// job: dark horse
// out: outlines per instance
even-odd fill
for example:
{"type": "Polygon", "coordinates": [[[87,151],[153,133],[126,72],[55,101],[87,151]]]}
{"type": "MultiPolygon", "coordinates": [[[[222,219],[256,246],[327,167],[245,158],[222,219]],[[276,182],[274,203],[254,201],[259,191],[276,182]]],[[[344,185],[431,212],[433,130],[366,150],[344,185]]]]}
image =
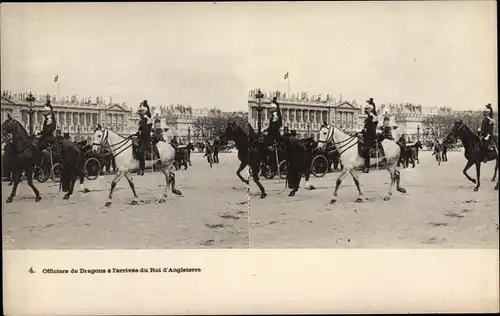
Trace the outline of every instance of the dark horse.
{"type": "MultiPolygon", "coordinates": [[[[35,202],[41,201],[40,193],[33,183],[33,172],[35,164],[38,163],[41,153],[38,147],[34,146],[33,137],[30,137],[23,126],[16,120],[9,116],[7,120],[3,122],[1,127],[2,131],[2,137],[6,137],[7,135],[11,135],[13,150],[12,154],[16,160],[16,164],[13,165],[13,170],[14,184],[11,193],[5,203],[11,203],[16,194],[17,188],[23,171],[26,176],[28,184],[32,189],[35,194],[35,202]]],[[[60,145],[61,153],[66,156],[63,165],[63,172],[65,176],[61,175],[61,183],[63,186],[63,191],[67,192],[63,199],[68,199],[73,192],[73,187],[76,179],[72,174],[78,174],[78,162],[79,150],[76,145],[68,141],[63,141],[60,145]],[[77,169],[72,168],[73,166],[77,169]]]]}
{"type": "Polygon", "coordinates": [[[413,160],[417,162],[418,165],[419,163],[419,150],[424,148],[423,147],[422,142],[419,140],[416,142],[411,146],[413,154],[413,160]]]}
{"type": "MultiPolygon", "coordinates": [[[[478,191],[480,186],[480,173],[481,163],[484,159],[484,155],[480,151],[480,145],[481,141],[479,137],[470,130],[470,128],[461,121],[455,122],[450,133],[446,138],[447,142],[451,141],[452,134],[460,139],[465,150],[465,158],[467,159],[467,163],[463,170],[463,173],[468,180],[476,184],[474,191],[478,191]],[[467,171],[474,163],[476,167],[477,180],[472,178],[467,174],[467,171]]],[[[496,179],[499,164],[498,145],[498,137],[494,134],[492,138],[494,149],[489,149],[486,157],[487,161],[496,160],[495,171],[492,179],[491,180],[493,183],[496,179]]],[[[498,190],[499,185],[498,180],[494,190],[498,190]]]]}
{"type": "Polygon", "coordinates": [[[261,198],[265,198],[267,194],[259,179],[260,167],[262,161],[262,157],[261,153],[263,149],[263,145],[258,140],[257,135],[248,123],[249,132],[248,134],[239,126],[234,122],[228,122],[227,127],[221,137],[224,140],[228,139],[233,140],[238,151],[238,158],[240,161],[240,165],[235,173],[245,184],[249,185],[249,180],[242,177],[240,172],[249,164],[251,169],[251,175],[254,181],[259,188],[261,193],[261,198]]]}
{"type": "Polygon", "coordinates": [[[16,194],[17,188],[19,184],[22,173],[24,172],[26,176],[28,185],[31,187],[35,195],[35,201],[39,202],[41,199],[40,193],[33,183],[33,174],[34,166],[36,163],[36,157],[40,156],[33,151],[32,140],[22,125],[16,120],[9,116],[6,121],[3,122],[1,127],[3,141],[9,134],[11,137],[10,141],[11,148],[10,150],[13,157],[17,163],[11,164],[12,178],[14,182],[10,196],[7,198],[6,203],[11,203],[16,194]]]}

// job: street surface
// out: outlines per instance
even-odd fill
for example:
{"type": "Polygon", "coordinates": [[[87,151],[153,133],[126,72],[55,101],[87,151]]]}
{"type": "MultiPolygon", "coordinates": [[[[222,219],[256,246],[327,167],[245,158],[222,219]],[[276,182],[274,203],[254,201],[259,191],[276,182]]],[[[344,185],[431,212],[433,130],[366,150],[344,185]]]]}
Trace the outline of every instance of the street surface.
{"type": "MultiPolygon", "coordinates": [[[[466,162],[462,152],[448,152],[448,161],[439,166],[430,151],[420,152],[420,163],[413,169],[401,169],[401,186],[407,190],[407,194],[402,194],[394,190],[391,201],[382,201],[387,192],[390,179],[387,170],[373,170],[368,174],[360,174],[360,183],[364,198],[363,203],[355,203],[358,193],[350,174],[345,178],[339,190],[337,203],[333,205],[329,204],[339,172],[331,173],[320,179],[311,175],[310,183],[317,187],[314,191],[304,190],[304,180],[295,197],[288,197],[289,189],[285,189],[285,180],[261,180],[269,195],[264,200],[258,197],[258,188],[253,184],[251,188],[250,248],[499,248],[499,235],[498,191],[493,191],[494,183],[489,181],[492,177],[495,163],[491,162],[482,165],[480,192],[473,192],[474,185],[463,176],[462,170],[466,162]]],[[[468,171],[471,177],[476,178],[475,166],[468,171]]]]}
{"type": "Polygon", "coordinates": [[[139,205],[130,205],[133,196],[125,177],[119,182],[110,207],[105,207],[113,175],[102,176],[99,180],[85,181],[84,187],[90,189],[89,193],[81,193],[78,182],[75,186],[76,192],[69,201],[62,200],[63,193],[57,193],[58,185],[49,181],[43,184],[35,182],[35,186],[40,190],[43,200],[35,204],[33,192],[24,181],[18,188],[17,196],[12,204],[4,204],[11,190],[7,182],[2,182],[3,241],[5,249],[140,249],[154,248],[158,249],[173,248],[248,248],[248,200],[247,187],[234,175],[239,163],[235,152],[219,154],[220,162],[211,168],[199,152],[191,155],[192,165],[187,171],[182,170],[176,171],[176,188],[182,191],[182,196],[175,196],[170,191],[166,203],[157,203],[164,191],[165,179],[161,172],[148,172],[141,177],[134,174],[133,178],[139,198],[139,205]]]}

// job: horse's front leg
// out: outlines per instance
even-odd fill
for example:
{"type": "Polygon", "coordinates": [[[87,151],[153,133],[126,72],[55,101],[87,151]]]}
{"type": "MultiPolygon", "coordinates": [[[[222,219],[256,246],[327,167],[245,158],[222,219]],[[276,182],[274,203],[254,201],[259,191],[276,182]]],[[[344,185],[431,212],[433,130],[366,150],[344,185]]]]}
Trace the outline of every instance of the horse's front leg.
{"type": "Polygon", "coordinates": [[[37,188],[34,186],[33,181],[33,169],[32,167],[28,167],[30,168],[26,170],[25,174],[27,178],[27,182],[28,184],[32,189],[35,195],[35,202],[39,202],[41,199],[40,194],[37,188]]]}
{"type": "MultiPolygon", "coordinates": [[[[258,165],[251,167],[252,178],[255,183],[258,187],[261,193],[261,197],[262,199],[266,197],[267,195],[264,188],[260,182],[259,177],[259,175],[260,169],[258,165]]],[[[260,164],[260,161],[259,162],[260,164]]]]}
{"type": "Polygon", "coordinates": [[[479,160],[475,162],[476,167],[477,181],[476,187],[474,188],[474,192],[478,191],[480,186],[480,177],[481,161],[479,160]]]}
{"type": "Polygon", "coordinates": [[[246,184],[247,185],[249,185],[249,180],[244,178],[241,176],[241,172],[247,165],[247,163],[245,162],[241,162],[239,167],[238,168],[236,172],[236,174],[240,180],[246,184]]]}
{"type": "Polygon", "coordinates": [[[120,170],[118,170],[118,171],[111,183],[110,194],[109,192],[108,200],[105,204],[105,206],[110,206],[112,203],[112,199],[113,193],[117,184],[119,181],[124,175],[124,171],[120,170]]]}
{"type": "Polygon", "coordinates": [[[11,203],[16,194],[17,188],[19,184],[22,172],[22,170],[15,170],[12,174],[13,179],[14,181],[11,193],[7,200],[6,199],[6,203],[11,203]]]}
{"type": "Polygon", "coordinates": [[[333,194],[333,198],[330,200],[330,204],[332,204],[336,203],[338,190],[342,181],[350,170],[350,168],[344,167],[344,168],[336,181],[336,186],[333,194]]]}
{"type": "Polygon", "coordinates": [[[466,165],[463,170],[463,174],[465,175],[467,179],[473,183],[476,183],[476,180],[472,178],[467,174],[467,170],[471,168],[470,167],[474,164],[474,161],[470,160],[468,160],[466,164],[466,165]]]}

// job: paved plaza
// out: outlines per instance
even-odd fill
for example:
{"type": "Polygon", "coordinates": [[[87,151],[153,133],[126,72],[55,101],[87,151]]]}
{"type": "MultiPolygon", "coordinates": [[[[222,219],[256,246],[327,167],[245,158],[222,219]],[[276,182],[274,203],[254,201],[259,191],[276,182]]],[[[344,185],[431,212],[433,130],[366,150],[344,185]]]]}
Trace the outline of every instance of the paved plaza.
{"type": "MultiPolygon", "coordinates": [[[[268,193],[267,199],[260,199],[255,184],[251,187],[250,248],[498,248],[499,240],[498,191],[493,191],[494,183],[490,182],[494,168],[494,161],[482,165],[482,185],[479,192],[473,192],[474,185],[467,180],[461,172],[466,162],[462,152],[448,152],[448,161],[439,166],[430,152],[420,152],[420,163],[415,168],[401,169],[401,185],[407,190],[407,194],[402,194],[394,190],[392,200],[382,201],[388,190],[389,174],[386,170],[372,171],[368,174],[360,174],[360,181],[364,199],[363,203],[356,203],[357,190],[352,179],[349,175],[345,178],[339,190],[338,201],[333,205],[329,204],[339,172],[327,174],[322,178],[311,177],[311,184],[316,185],[316,190],[310,191],[301,188],[295,197],[288,197],[289,190],[284,188],[284,180],[263,180],[263,184],[268,193]]],[[[471,168],[468,173],[475,179],[475,168],[471,168]]]]}
{"type": "MultiPolygon", "coordinates": [[[[4,204],[11,189],[6,182],[2,182],[3,239],[5,249],[107,249],[190,248],[248,248],[248,196],[246,186],[236,177],[235,172],[239,164],[235,152],[219,154],[220,162],[211,168],[201,153],[192,154],[192,166],[185,170],[176,171],[176,187],[183,192],[182,196],[177,196],[170,193],[166,203],[157,203],[163,192],[165,178],[161,172],[150,172],[143,176],[133,176],[139,198],[139,205],[129,205],[133,197],[127,181],[123,178],[119,183],[115,192],[112,206],[104,207],[113,176],[109,175],[93,181],[85,181],[85,188],[90,189],[88,193],[76,192],[69,201],[62,200],[63,193],[58,193],[58,185],[49,181],[43,184],[35,182],[41,193],[43,200],[35,204],[33,193],[24,180],[20,185],[13,204],[4,204]]],[[[79,189],[77,182],[75,188],[79,189]]]]}

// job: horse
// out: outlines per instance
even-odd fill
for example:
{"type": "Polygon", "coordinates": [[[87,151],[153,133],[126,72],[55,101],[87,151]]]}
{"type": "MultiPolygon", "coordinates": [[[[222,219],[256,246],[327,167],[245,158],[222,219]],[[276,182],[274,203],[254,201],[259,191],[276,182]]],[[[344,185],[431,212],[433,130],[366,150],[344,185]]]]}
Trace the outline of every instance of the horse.
{"type": "MultiPolygon", "coordinates": [[[[111,130],[98,125],[94,132],[93,137],[92,149],[95,153],[103,146],[108,146],[114,157],[118,170],[111,184],[108,200],[105,204],[108,208],[112,203],[113,193],[117,184],[124,175],[132,191],[134,197],[131,205],[137,205],[138,198],[130,171],[139,168],[139,161],[135,158],[133,146],[133,134],[125,138],[117,134],[111,130]]],[[[163,141],[156,144],[159,155],[159,159],[161,163],[161,168],[166,180],[166,184],[164,192],[158,203],[166,202],[168,189],[172,186],[172,193],[179,195],[183,194],[179,190],[175,189],[175,176],[171,171],[175,156],[175,149],[169,144],[163,141]]],[[[151,167],[155,160],[146,160],[146,167],[151,167]]]]}
{"type": "MultiPolygon", "coordinates": [[[[320,129],[319,133],[318,148],[322,148],[327,143],[334,140],[336,148],[339,152],[341,161],[343,166],[343,169],[336,182],[336,186],[330,204],[336,203],[338,194],[339,187],[346,175],[350,172],[358,191],[359,195],[355,202],[363,202],[358,175],[355,173],[354,168],[359,168],[364,166],[364,160],[359,153],[359,142],[358,133],[350,136],[334,126],[325,126],[320,129]]],[[[370,160],[371,165],[379,164],[383,166],[389,171],[391,180],[388,195],[384,197],[384,201],[390,200],[392,194],[392,188],[396,182],[398,192],[406,193],[406,190],[400,186],[400,172],[396,169],[396,165],[399,159],[401,150],[397,143],[388,139],[384,139],[380,142],[377,140],[383,149],[383,156],[377,159],[373,158],[370,160]]]]}
{"type": "MultiPolygon", "coordinates": [[[[33,178],[34,166],[38,163],[41,153],[40,149],[33,145],[34,138],[28,135],[28,134],[24,127],[19,122],[8,115],[7,121],[3,122],[1,127],[4,140],[7,135],[11,135],[11,139],[13,148],[11,153],[15,159],[16,163],[12,165],[13,171],[14,184],[10,196],[7,198],[6,203],[11,203],[15,196],[23,171],[26,176],[28,185],[31,187],[35,195],[35,202],[38,202],[42,199],[38,190],[33,183],[33,178]]],[[[69,187],[65,187],[67,193],[62,199],[68,199],[73,192],[74,180],[73,178],[64,178],[68,181],[69,187]]],[[[67,170],[78,163],[73,156],[69,155],[65,161],[67,170]]],[[[69,144],[65,142],[61,142],[60,147],[62,154],[72,151],[69,144]]]]}
{"type": "Polygon", "coordinates": [[[413,144],[409,145],[408,144],[404,145],[400,144],[401,143],[396,142],[400,147],[401,152],[400,157],[398,161],[397,166],[398,167],[402,164],[404,168],[408,168],[410,163],[411,163],[414,169],[415,166],[415,162],[413,158],[414,155],[413,150],[413,144]]]}
{"type": "Polygon", "coordinates": [[[35,194],[35,202],[38,202],[42,199],[38,190],[33,183],[33,172],[39,153],[36,153],[32,143],[32,137],[30,137],[23,126],[9,115],[8,118],[1,124],[2,136],[2,140],[6,140],[6,136],[10,135],[11,137],[10,141],[12,146],[11,151],[12,157],[15,158],[16,163],[12,164],[12,177],[14,182],[10,196],[7,198],[6,203],[11,203],[15,197],[18,186],[23,170],[27,178],[27,182],[35,194]]]}
{"type": "Polygon", "coordinates": [[[263,146],[259,141],[257,135],[249,123],[248,125],[249,133],[247,134],[244,129],[235,123],[230,121],[227,124],[226,128],[221,136],[222,139],[226,139],[233,140],[238,151],[238,158],[240,161],[240,165],[237,170],[236,173],[239,179],[247,185],[249,185],[249,180],[242,177],[241,172],[246,166],[250,165],[250,173],[253,180],[258,187],[261,193],[260,198],[266,198],[267,194],[259,179],[260,167],[262,160],[262,154],[263,146]]]}
{"type": "Polygon", "coordinates": [[[419,163],[419,150],[424,148],[423,147],[422,142],[419,140],[413,144],[412,149],[413,157],[413,161],[416,161],[418,165],[419,163]]]}
{"type": "MultiPolygon", "coordinates": [[[[447,135],[446,140],[449,140],[452,136],[456,136],[462,143],[465,150],[464,156],[468,160],[463,170],[463,173],[467,179],[476,185],[473,191],[478,192],[480,185],[480,175],[481,163],[483,162],[484,156],[480,151],[481,141],[477,135],[471,131],[471,129],[460,120],[454,122],[451,132],[447,135]],[[477,180],[472,178],[467,173],[467,171],[474,163],[476,167],[477,180]]],[[[500,157],[498,153],[498,137],[495,135],[491,135],[493,148],[489,149],[486,156],[487,161],[495,160],[496,162],[494,174],[490,182],[494,182],[496,179],[500,157]]],[[[499,186],[498,181],[494,189],[497,190],[499,186]]]]}

